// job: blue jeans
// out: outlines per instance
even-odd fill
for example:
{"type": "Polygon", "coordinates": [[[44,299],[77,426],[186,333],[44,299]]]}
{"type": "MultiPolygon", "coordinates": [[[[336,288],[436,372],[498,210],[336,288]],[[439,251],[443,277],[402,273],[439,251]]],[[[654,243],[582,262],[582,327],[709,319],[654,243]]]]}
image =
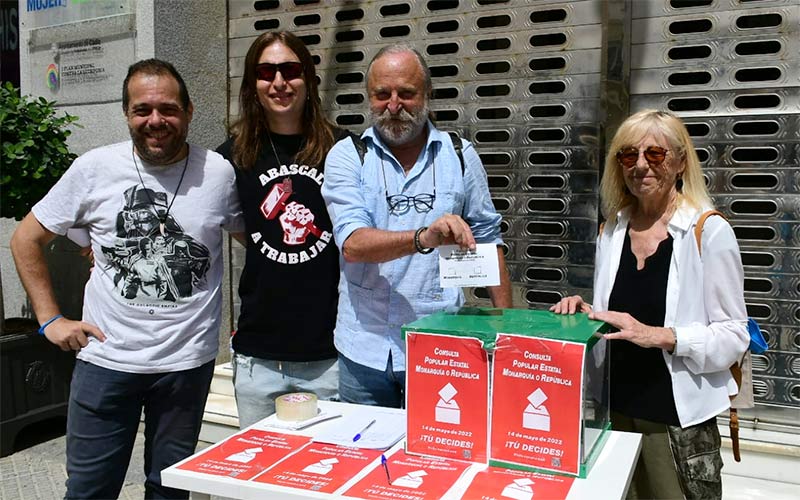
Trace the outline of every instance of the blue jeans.
{"type": "Polygon", "coordinates": [[[214,369],[213,360],[197,368],[183,371],[152,374],[116,372],[77,359],[70,388],[66,443],[68,476],[66,498],[101,499],[118,498],[128,467],[143,407],[145,415],[145,498],[190,498],[187,491],[164,487],[161,483],[161,471],[194,453],[202,421],[203,412],[214,369]]]}
{"type": "Polygon", "coordinates": [[[275,399],[281,395],[293,392],[310,392],[316,394],[319,400],[338,400],[339,367],[336,359],[305,362],[294,362],[270,360],[235,354],[232,363],[235,394],[240,428],[245,428],[274,413],[275,409],[275,399]]]}
{"type": "Polygon", "coordinates": [[[376,370],[352,361],[343,355],[339,354],[340,373],[339,382],[339,394],[342,401],[350,403],[399,408],[404,407],[405,378],[405,371],[395,372],[392,367],[392,360],[390,352],[385,371],[376,370]]]}

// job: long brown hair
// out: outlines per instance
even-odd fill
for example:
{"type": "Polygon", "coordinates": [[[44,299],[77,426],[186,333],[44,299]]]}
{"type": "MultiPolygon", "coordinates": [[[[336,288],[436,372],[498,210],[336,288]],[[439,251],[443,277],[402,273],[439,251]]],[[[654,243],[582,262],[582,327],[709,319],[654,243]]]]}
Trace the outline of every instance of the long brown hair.
{"type": "Polygon", "coordinates": [[[244,64],[244,72],[239,95],[239,117],[230,129],[234,139],[233,150],[233,160],[240,168],[249,169],[253,167],[260,152],[262,140],[270,130],[265,112],[259,101],[256,89],[257,80],[255,72],[255,68],[264,49],[274,43],[282,43],[297,55],[303,67],[303,76],[307,91],[307,99],[304,107],[302,129],[305,140],[303,148],[297,153],[296,162],[314,166],[322,163],[325,156],[335,142],[333,126],[327,119],[322,110],[318,92],[317,79],[313,60],[303,41],[291,33],[286,31],[264,33],[253,42],[248,50],[244,64]]]}

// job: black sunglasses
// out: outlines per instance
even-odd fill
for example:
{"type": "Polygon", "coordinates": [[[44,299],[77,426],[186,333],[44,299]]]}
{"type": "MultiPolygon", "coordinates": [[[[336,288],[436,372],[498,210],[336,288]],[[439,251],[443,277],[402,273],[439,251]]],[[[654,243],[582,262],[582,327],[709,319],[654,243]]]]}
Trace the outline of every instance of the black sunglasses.
{"type": "Polygon", "coordinates": [[[277,64],[271,63],[262,63],[255,66],[255,73],[258,80],[270,81],[274,81],[276,75],[279,70],[284,80],[289,80],[301,78],[303,74],[303,67],[301,62],[289,61],[277,64]]]}
{"type": "MultiPolygon", "coordinates": [[[[632,147],[624,147],[616,153],[616,158],[619,163],[625,167],[629,168],[634,166],[638,161],[640,153],[639,149],[632,147]]],[[[644,156],[647,162],[652,166],[657,166],[664,162],[669,151],[670,150],[655,146],[651,146],[643,151],[644,156]]]]}

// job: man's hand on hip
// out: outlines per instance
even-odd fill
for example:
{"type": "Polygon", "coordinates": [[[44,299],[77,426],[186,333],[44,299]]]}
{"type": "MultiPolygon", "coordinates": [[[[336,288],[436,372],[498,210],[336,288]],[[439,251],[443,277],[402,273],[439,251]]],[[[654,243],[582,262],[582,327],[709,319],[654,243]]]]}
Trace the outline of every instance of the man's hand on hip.
{"type": "Polygon", "coordinates": [[[106,338],[102,331],[97,327],[88,323],[80,321],[75,321],[64,318],[60,318],[54,321],[45,328],[44,334],[49,341],[58,346],[64,351],[74,350],[77,351],[88,344],[88,336],[92,336],[101,342],[104,342],[106,338]]]}

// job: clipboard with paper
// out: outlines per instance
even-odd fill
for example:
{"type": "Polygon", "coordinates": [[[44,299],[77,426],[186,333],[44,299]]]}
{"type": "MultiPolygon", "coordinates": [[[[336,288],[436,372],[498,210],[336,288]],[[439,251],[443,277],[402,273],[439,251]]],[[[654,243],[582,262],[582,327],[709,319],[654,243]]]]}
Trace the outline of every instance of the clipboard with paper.
{"type": "Polygon", "coordinates": [[[404,438],[406,431],[406,420],[405,413],[398,409],[375,407],[362,407],[356,411],[343,416],[337,424],[314,438],[313,441],[344,446],[371,449],[386,450],[404,438]]]}

